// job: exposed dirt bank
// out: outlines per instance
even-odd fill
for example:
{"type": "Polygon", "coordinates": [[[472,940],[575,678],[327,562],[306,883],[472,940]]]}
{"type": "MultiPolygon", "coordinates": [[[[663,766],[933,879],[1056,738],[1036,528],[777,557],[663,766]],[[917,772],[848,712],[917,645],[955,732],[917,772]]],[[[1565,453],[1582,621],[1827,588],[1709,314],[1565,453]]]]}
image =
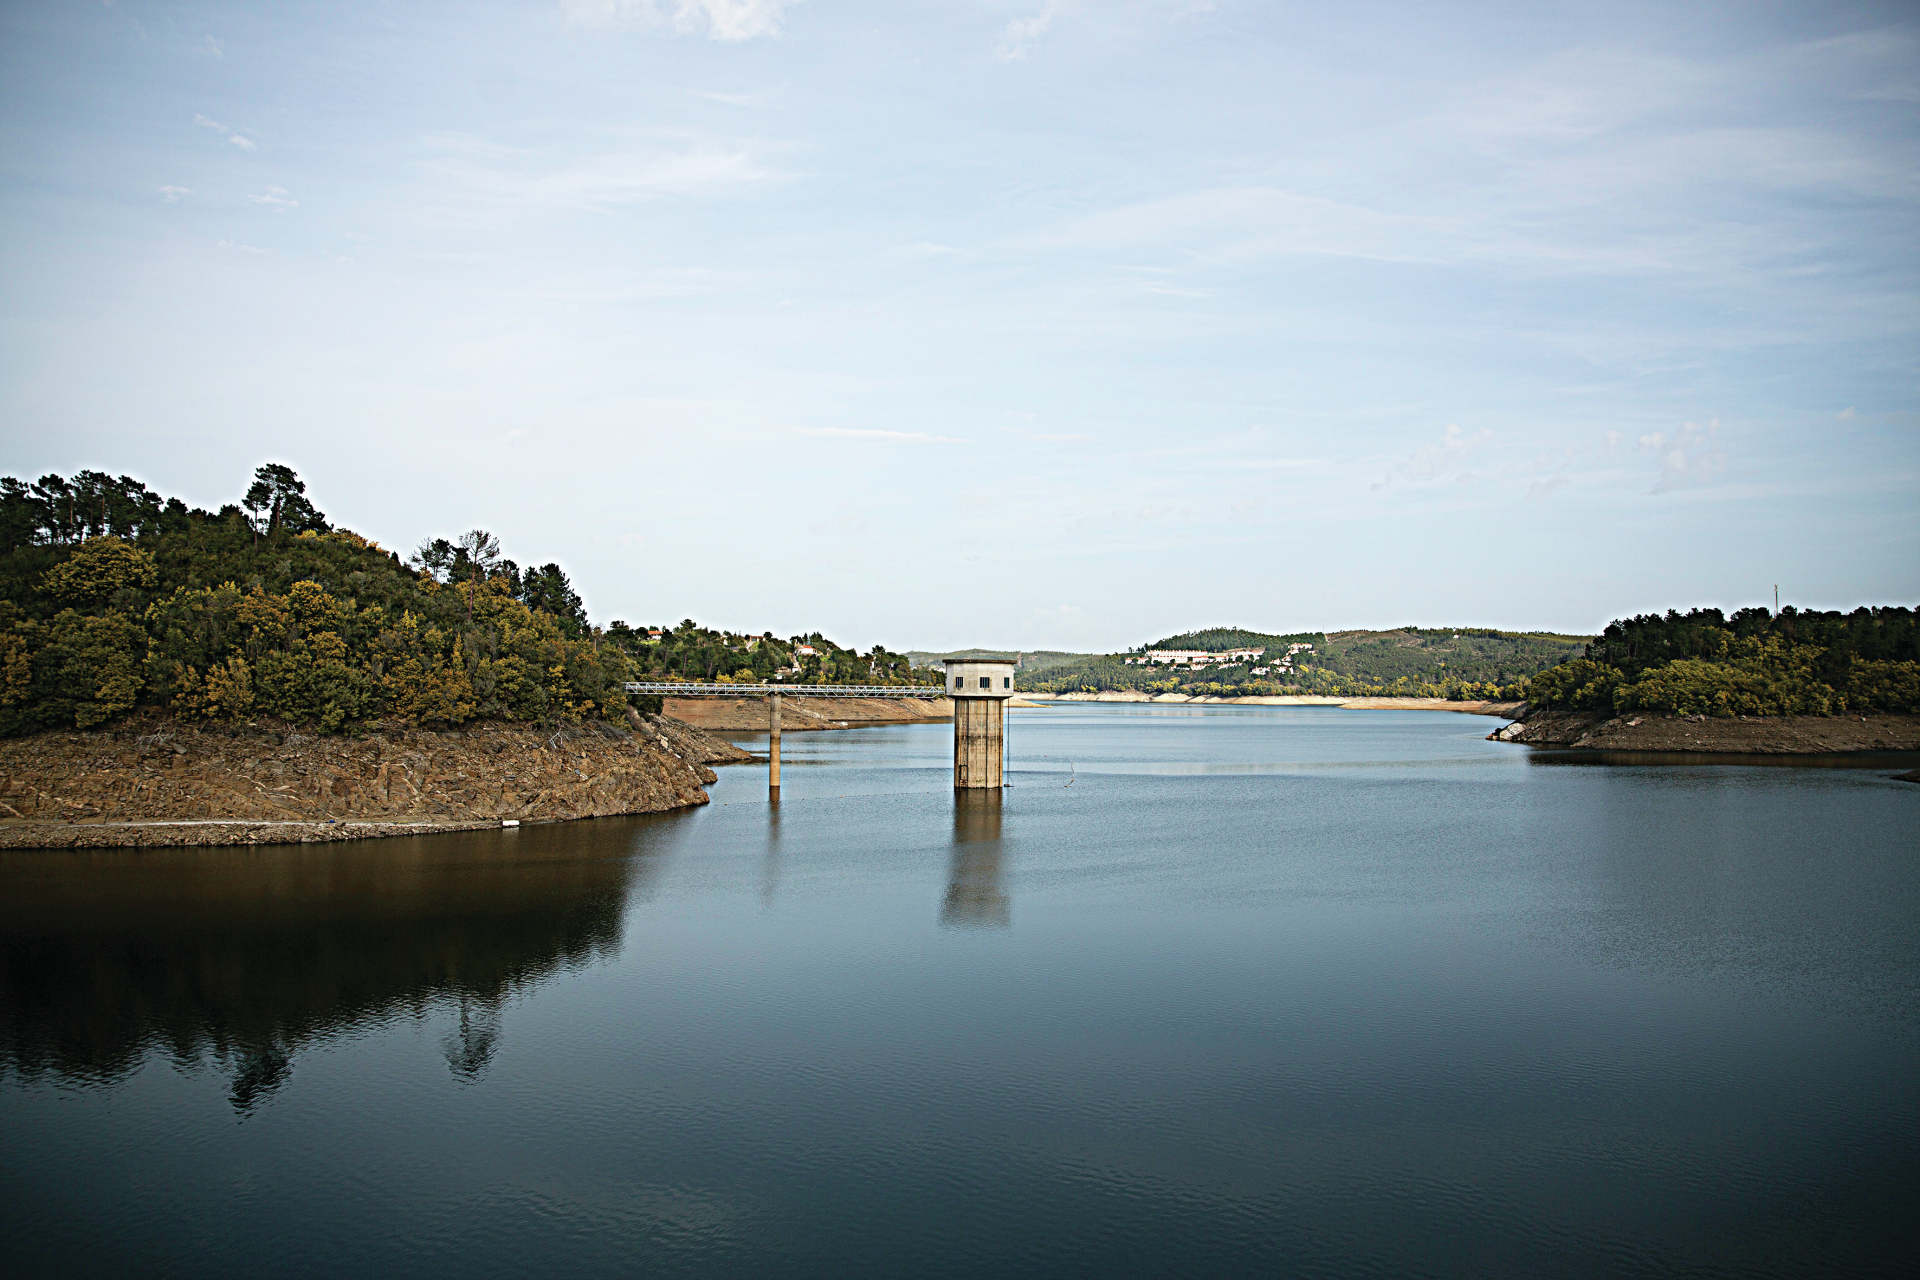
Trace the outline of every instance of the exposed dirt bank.
{"type": "Polygon", "coordinates": [[[703,785],[716,779],[708,763],[749,759],[749,754],[672,718],[636,717],[631,732],[602,725],[547,729],[486,722],[444,732],[393,726],[358,739],[255,726],[193,726],[152,718],[103,732],[51,732],[0,742],[0,846],[198,845],[347,839],[499,825],[501,821],[541,822],[666,810],[707,803],[703,785]]]}
{"type": "Polygon", "coordinates": [[[1349,709],[1397,710],[1402,709],[1436,710],[1503,716],[1523,704],[1510,702],[1460,701],[1435,698],[1345,697],[1306,695],[1240,696],[1198,696],[1173,693],[1151,694],[1138,691],[1108,691],[1096,693],[1026,694],[1022,697],[1045,701],[1180,704],[1233,704],[1287,706],[1333,706],[1349,709]]]}
{"type": "MultiPolygon", "coordinates": [[[[952,718],[951,699],[887,698],[817,698],[783,694],[781,698],[782,732],[845,728],[852,724],[882,722],[914,722],[952,718]]],[[[767,730],[768,710],[765,698],[665,699],[666,714],[704,730],[737,731],[767,730]]]]}
{"type": "Polygon", "coordinates": [[[1920,749],[1920,716],[1876,713],[1867,716],[1718,718],[1641,715],[1609,717],[1585,713],[1535,712],[1489,736],[1497,740],[1598,750],[1764,754],[1814,754],[1920,749]]]}

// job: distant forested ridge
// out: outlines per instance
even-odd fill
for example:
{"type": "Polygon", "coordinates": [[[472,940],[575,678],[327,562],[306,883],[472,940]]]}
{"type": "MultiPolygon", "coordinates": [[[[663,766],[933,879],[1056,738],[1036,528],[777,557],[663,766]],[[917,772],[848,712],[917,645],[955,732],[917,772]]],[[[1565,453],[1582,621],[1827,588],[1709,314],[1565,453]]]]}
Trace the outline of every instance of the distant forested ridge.
{"type": "Polygon", "coordinates": [[[906,659],[877,647],[865,657],[812,636],[783,641],[706,630],[688,621],[676,627],[593,626],[566,573],[555,562],[522,570],[484,530],[425,543],[407,560],[352,532],[333,528],[290,468],[267,464],[238,502],[209,513],[154,494],[138,479],[92,471],[37,480],[0,479],[0,736],[58,727],[92,728],[140,708],[203,721],[268,718],[335,731],[378,719],[447,726],[480,717],[529,722],[624,717],[629,705],[621,683],[638,677],[722,679],[766,673],[794,682],[913,683],[906,659]]]}
{"type": "Polygon", "coordinates": [[[1013,658],[1020,669],[1030,673],[1051,667],[1077,664],[1087,659],[1090,655],[1065,651],[974,648],[970,649],[941,651],[910,650],[907,655],[916,667],[940,667],[945,660],[952,659],[1013,658]]]}
{"type": "Polygon", "coordinates": [[[1515,633],[1479,628],[1425,628],[1410,626],[1387,631],[1264,633],[1237,627],[1214,627],[1176,635],[1118,654],[1085,656],[1075,663],[1058,663],[1020,676],[1017,686],[1043,692],[1126,690],[1199,696],[1405,696],[1516,700],[1523,697],[1528,678],[1580,652],[1587,638],[1539,633],[1515,633]],[[1225,652],[1238,649],[1264,649],[1259,659],[1174,665],[1144,661],[1149,650],[1225,652]],[[1295,653],[1290,664],[1281,665],[1285,654],[1294,645],[1312,645],[1295,653]]]}
{"type": "Polygon", "coordinates": [[[1614,622],[1575,659],[1538,676],[1530,683],[1529,700],[1541,707],[1623,714],[1629,712],[1722,716],[1826,715],[1865,711],[1920,712],[1920,619],[1906,607],[1861,607],[1849,613],[1801,611],[1790,606],[1775,614],[1763,608],[1741,609],[1728,618],[1718,608],[1645,615],[1614,622]]]}
{"type": "Polygon", "coordinates": [[[876,643],[866,654],[836,644],[817,632],[780,639],[770,632],[754,635],[705,628],[687,619],[676,627],[634,628],[616,620],[605,633],[608,640],[624,649],[641,678],[798,685],[837,684],[936,686],[945,683],[942,671],[916,670],[906,653],[892,653],[876,643]]]}

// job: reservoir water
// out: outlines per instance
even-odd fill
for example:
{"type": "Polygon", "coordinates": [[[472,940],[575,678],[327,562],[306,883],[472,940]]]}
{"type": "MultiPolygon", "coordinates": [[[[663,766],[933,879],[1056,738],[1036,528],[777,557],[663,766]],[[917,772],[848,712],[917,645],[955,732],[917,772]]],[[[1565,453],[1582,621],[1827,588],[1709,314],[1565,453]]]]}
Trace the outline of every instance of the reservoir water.
{"type": "Polygon", "coordinates": [[[525,1276],[1874,1275],[1903,1270],[1920,1235],[1920,790],[1890,777],[1915,761],[1636,763],[1484,742],[1494,720],[1427,712],[1085,706],[1011,715],[1009,790],[955,799],[944,724],[788,735],[784,801],[769,807],[760,766],[727,768],[700,812],[334,846],[0,854],[0,1247],[13,1275],[525,1276]]]}

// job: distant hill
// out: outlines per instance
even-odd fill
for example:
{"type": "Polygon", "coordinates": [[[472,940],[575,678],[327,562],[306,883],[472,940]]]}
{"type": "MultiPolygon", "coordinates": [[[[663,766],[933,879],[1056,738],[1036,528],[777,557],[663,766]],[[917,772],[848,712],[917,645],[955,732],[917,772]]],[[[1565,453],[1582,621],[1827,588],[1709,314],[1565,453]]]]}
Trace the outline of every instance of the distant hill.
{"type": "Polygon", "coordinates": [[[1319,632],[1280,634],[1261,633],[1239,628],[1219,627],[1201,630],[1174,636],[1142,646],[1141,651],[1152,649],[1197,650],[1211,653],[1243,648],[1283,648],[1293,643],[1319,643],[1326,638],[1319,632]]]}
{"type": "Polygon", "coordinates": [[[1481,697],[1518,695],[1518,687],[1531,676],[1580,655],[1589,637],[1465,627],[1402,627],[1387,631],[1268,633],[1224,625],[1167,637],[1126,653],[1102,655],[1051,655],[1045,665],[1030,663],[1017,675],[1016,688],[1052,692],[1129,689],[1230,695],[1303,693],[1345,695],[1384,693],[1481,697]],[[1185,649],[1217,654],[1244,647],[1267,650],[1258,661],[1185,668],[1139,662],[1138,657],[1149,649],[1185,649]],[[1296,655],[1292,670],[1282,671],[1273,662],[1293,644],[1311,644],[1313,650],[1296,655]]]}
{"type": "Polygon", "coordinates": [[[1425,628],[1409,626],[1387,631],[1351,631],[1330,633],[1316,650],[1315,666],[1352,679],[1384,684],[1403,679],[1429,681],[1448,679],[1506,684],[1579,656],[1591,637],[1540,633],[1519,633],[1477,628],[1425,628]]]}
{"type": "Polygon", "coordinates": [[[1093,658],[1100,655],[1059,651],[1043,651],[977,648],[942,652],[909,650],[907,656],[915,667],[934,667],[951,658],[1011,657],[1018,659],[1020,672],[1032,673],[1093,658]]]}

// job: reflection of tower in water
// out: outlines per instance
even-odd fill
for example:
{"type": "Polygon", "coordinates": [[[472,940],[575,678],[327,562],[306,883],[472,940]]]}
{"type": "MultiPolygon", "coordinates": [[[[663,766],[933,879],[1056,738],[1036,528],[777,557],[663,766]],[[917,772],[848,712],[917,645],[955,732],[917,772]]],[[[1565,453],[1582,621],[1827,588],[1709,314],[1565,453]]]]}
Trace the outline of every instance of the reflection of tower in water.
{"type": "Polygon", "coordinates": [[[946,927],[1010,928],[1010,898],[1002,885],[1002,845],[1001,841],[1002,791],[996,790],[960,790],[955,793],[953,845],[948,886],[942,908],[941,923],[946,927]]]}

